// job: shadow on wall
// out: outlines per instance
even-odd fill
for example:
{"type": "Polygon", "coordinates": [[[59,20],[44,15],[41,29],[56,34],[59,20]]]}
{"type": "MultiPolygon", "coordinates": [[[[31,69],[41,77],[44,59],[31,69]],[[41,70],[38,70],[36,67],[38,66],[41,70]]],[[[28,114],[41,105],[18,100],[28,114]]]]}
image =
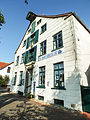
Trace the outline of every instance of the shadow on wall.
{"type": "Polygon", "coordinates": [[[68,73],[68,76],[65,81],[66,85],[66,87],[65,85],[66,90],[57,90],[53,91],[52,96],[52,98],[63,100],[65,100],[64,103],[65,107],[68,107],[73,109],[77,109],[81,110],[82,109],[81,106],[81,96],[80,83],[81,77],[80,72],[77,68],[75,69],[74,70],[74,71],[70,73],[68,73]]]}
{"type": "Polygon", "coordinates": [[[20,84],[20,76],[17,77],[18,79],[16,79],[16,82],[14,86],[14,77],[12,77],[12,79],[11,79],[11,87],[10,87],[10,91],[15,92],[15,93],[18,93],[19,90],[21,92],[24,93],[24,89],[25,89],[25,80],[26,80],[26,73],[24,72],[22,77],[22,85],[20,84]],[[24,88],[22,89],[22,87],[24,88]],[[24,86],[24,87],[23,87],[24,86]]]}
{"type": "Polygon", "coordinates": [[[87,78],[88,86],[90,86],[90,64],[86,72],[85,73],[87,78]]]}

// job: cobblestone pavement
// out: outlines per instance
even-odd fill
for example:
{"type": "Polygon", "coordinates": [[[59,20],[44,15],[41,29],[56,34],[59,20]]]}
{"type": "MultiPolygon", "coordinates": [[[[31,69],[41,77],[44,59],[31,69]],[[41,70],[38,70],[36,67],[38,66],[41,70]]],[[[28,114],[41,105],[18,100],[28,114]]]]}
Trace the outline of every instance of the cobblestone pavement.
{"type": "Polygon", "coordinates": [[[5,92],[0,94],[0,120],[90,120],[90,119],[76,111],[66,109],[62,107],[54,105],[47,104],[41,101],[32,99],[30,100],[24,97],[20,96],[16,94],[5,92]]]}

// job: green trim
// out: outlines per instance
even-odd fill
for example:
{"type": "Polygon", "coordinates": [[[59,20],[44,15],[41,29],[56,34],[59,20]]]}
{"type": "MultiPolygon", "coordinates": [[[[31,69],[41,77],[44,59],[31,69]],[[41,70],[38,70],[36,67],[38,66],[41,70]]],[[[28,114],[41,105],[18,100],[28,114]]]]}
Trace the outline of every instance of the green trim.
{"type": "Polygon", "coordinates": [[[36,21],[35,20],[32,24],[31,32],[32,34],[35,30],[36,21]]]}
{"type": "Polygon", "coordinates": [[[45,86],[38,86],[35,88],[44,88],[45,90],[45,86]]]}
{"type": "Polygon", "coordinates": [[[55,87],[50,89],[62,90],[66,90],[66,88],[64,87],[55,87]]]}

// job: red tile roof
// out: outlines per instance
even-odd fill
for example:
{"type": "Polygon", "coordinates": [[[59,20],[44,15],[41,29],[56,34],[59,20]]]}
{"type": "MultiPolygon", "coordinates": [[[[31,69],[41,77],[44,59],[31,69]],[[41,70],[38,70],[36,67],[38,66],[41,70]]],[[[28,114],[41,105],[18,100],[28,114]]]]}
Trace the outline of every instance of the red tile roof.
{"type": "Polygon", "coordinates": [[[8,63],[0,62],[0,69],[4,68],[9,65],[13,63],[14,62],[8,63]]]}

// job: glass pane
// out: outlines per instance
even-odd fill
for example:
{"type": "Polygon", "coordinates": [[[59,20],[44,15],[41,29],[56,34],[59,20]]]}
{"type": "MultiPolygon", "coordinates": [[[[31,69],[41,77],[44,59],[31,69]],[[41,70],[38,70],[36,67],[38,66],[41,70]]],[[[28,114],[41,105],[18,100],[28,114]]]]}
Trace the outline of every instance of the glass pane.
{"type": "Polygon", "coordinates": [[[54,67],[54,69],[58,69],[58,64],[55,64],[54,67]]]}
{"type": "Polygon", "coordinates": [[[64,67],[63,62],[58,64],[59,65],[59,69],[65,68],[64,67]]]}
{"type": "Polygon", "coordinates": [[[62,45],[62,38],[59,38],[58,41],[58,47],[61,47],[62,45]]]}
{"type": "Polygon", "coordinates": [[[62,33],[61,32],[58,34],[58,38],[62,37],[62,33]]]}
{"type": "Polygon", "coordinates": [[[59,73],[59,77],[61,82],[62,81],[63,83],[64,79],[64,70],[60,70],[59,73]]]}
{"type": "Polygon", "coordinates": [[[58,80],[59,80],[59,75],[58,71],[55,71],[55,81],[58,80]]]}
{"type": "Polygon", "coordinates": [[[57,40],[57,35],[55,35],[54,38],[54,40],[57,40]]]}

